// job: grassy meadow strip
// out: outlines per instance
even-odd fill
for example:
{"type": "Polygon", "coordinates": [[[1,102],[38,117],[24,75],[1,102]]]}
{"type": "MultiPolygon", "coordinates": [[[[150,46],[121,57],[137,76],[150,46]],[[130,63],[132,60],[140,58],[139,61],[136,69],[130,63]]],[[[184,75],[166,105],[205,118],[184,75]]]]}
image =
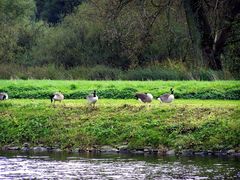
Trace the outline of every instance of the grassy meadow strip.
{"type": "Polygon", "coordinates": [[[240,101],[228,100],[177,100],[170,104],[161,104],[155,100],[149,108],[136,100],[101,99],[98,103],[96,109],[90,108],[85,100],[66,100],[61,103],[51,104],[49,100],[27,99],[11,99],[7,101],[0,101],[0,145],[21,145],[26,142],[30,143],[32,146],[40,144],[52,147],[59,147],[63,149],[74,148],[88,149],[94,146],[108,145],[117,146],[126,145],[130,148],[136,148],[151,147],[161,149],[174,149],[179,150],[183,149],[206,150],[239,149],[240,125],[240,101]]]}
{"type": "Polygon", "coordinates": [[[8,93],[10,98],[25,98],[44,99],[48,98],[51,93],[58,91],[64,93],[66,99],[78,99],[85,98],[87,94],[96,89],[100,98],[115,99],[133,99],[136,92],[149,92],[153,94],[155,98],[160,95],[164,93],[168,93],[170,88],[173,87],[175,91],[175,97],[182,99],[225,99],[240,100],[240,81],[94,81],[78,80],[74,81],[68,80],[69,81],[63,80],[0,80],[0,90],[8,93]]]}

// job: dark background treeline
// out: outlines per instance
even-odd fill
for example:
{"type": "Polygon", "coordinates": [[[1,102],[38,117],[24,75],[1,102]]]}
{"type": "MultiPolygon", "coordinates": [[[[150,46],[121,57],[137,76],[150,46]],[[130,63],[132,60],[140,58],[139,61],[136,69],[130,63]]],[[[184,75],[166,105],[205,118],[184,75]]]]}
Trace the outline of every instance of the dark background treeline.
{"type": "Polygon", "coordinates": [[[178,80],[189,79],[212,80],[219,79],[240,79],[240,61],[240,15],[239,11],[240,4],[238,0],[147,0],[27,0],[0,0],[0,79],[18,78],[25,79],[29,78],[44,79],[124,79],[128,80],[161,79],[167,80],[172,79],[178,80]]]}

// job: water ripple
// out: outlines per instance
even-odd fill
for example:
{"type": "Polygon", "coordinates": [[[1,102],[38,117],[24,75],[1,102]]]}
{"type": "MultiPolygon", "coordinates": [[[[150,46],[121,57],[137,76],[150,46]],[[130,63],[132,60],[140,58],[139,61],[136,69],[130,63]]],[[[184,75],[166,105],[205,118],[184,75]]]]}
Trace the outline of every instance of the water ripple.
{"type": "Polygon", "coordinates": [[[88,158],[84,157],[67,157],[63,160],[57,160],[47,156],[19,156],[7,157],[0,156],[0,179],[8,180],[9,179],[88,179],[122,179],[126,180],[145,179],[196,179],[219,179],[230,178],[235,179],[239,178],[239,166],[234,160],[230,161],[226,161],[215,159],[207,159],[206,163],[203,159],[169,159],[165,158],[156,160],[150,160],[143,158],[140,159],[115,157],[97,158],[92,157],[88,158]]]}

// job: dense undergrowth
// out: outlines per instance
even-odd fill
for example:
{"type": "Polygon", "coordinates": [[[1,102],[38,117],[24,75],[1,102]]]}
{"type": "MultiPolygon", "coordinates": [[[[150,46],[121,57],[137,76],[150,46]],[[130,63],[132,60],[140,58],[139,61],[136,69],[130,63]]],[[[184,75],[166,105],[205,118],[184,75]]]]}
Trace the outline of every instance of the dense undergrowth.
{"type": "Polygon", "coordinates": [[[26,99],[24,100],[9,100],[0,102],[0,145],[21,145],[26,142],[32,145],[42,144],[53,147],[59,147],[63,149],[72,148],[80,148],[84,149],[95,146],[107,145],[118,146],[124,144],[131,148],[138,148],[149,147],[164,149],[169,149],[173,148],[179,150],[183,149],[206,150],[239,149],[240,123],[240,101],[208,100],[177,100],[172,104],[160,104],[155,100],[149,108],[145,106],[136,100],[99,100],[97,108],[93,109],[88,106],[85,100],[65,100],[65,102],[52,105],[48,100],[36,100],[26,99]]]}
{"type": "MultiPolygon", "coordinates": [[[[15,64],[0,64],[0,79],[24,79],[22,80],[31,79],[49,79],[56,80],[60,79],[71,80],[205,80],[209,81],[218,80],[227,80],[234,79],[233,75],[228,71],[215,71],[208,69],[190,69],[186,68],[184,64],[176,63],[172,62],[167,64],[158,64],[147,67],[142,68],[138,68],[126,70],[122,70],[118,68],[114,68],[102,65],[99,65],[91,67],[78,66],[68,69],[67,69],[62,66],[49,65],[41,66],[30,66],[28,67],[15,64]]],[[[237,80],[238,78],[236,75],[235,77],[237,80]]]]}
{"type": "Polygon", "coordinates": [[[48,98],[51,93],[58,91],[62,92],[64,94],[66,99],[79,99],[84,98],[90,93],[94,90],[97,90],[98,95],[100,98],[115,99],[133,99],[136,92],[149,92],[153,94],[155,98],[164,93],[168,93],[170,88],[173,87],[175,91],[175,97],[183,99],[231,99],[240,100],[240,81],[171,81],[72,81],[50,80],[0,80],[0,92],[3,91],[8,93],[10,98],[27,98],[44,99],[48,98]]]}

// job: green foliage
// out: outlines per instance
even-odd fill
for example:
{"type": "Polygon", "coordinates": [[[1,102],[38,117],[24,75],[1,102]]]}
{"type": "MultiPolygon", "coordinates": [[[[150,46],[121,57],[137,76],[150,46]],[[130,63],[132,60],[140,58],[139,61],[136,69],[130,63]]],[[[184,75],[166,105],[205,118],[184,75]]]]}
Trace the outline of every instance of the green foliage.
{"type": "MultiPolygon", "coordinates": [[[[1,133],[0,132],[1,143],[9,144],[13,143],[30,142],[38,144],[36,143],[45,143],[44,139],[48,136],[50,132],[48,128],[48,121],[49,121],[48,117],[43,115],[35,116],[28,115],[28,119],[25,119],[25,116],[16,119],[16,118],[9,120],[8,114],[5,114],[4,116],[0,118],[1,123],[0,127],[1,133]]],[[[23,107],[23,109],[28,109],[25,107],[23,107]]]]}
{"type": "Polygon", "coordinates": [[[106,58],[104,56],[107,49],[104,44],[101,40],[100,34],[102,33],[102,23],[96,19],[92,19],[88,17],[88,14],[94,13],[91,7],[87,4],[83,4],[83,5],[79,7],[75,14],[70,15],[65,18],[63,22],[59,26],[51,27],[46,31],[42,37],[38,39],[38,41],[32,50],[32,54],[36,64],[40,65],[52,63],[53,64],[63,65],[66,67],[72,67],[76,65],[86,65],[90,66],[95,65],[101,60],[106,58]]]}
{"type": "MultiPolygon", "coordinates": [[[[142,17],[140,4],[133,2],[130,7],[125,7],[117,17],[112,19],[108,8],[112,8],[110,4],[106,4],[99,0],[94,7],[91,3],[83,3],[71,14],[65,17],[59,25],[49,28],[44,35],[40,37],[36,44],[32,49],[32,54],[35,61],[34,64],[46,64],[51,63],[71,67],[77,65],[86,65],[90,66],[98,64],[111,66],[126,69],[142,65],[146,65],[153,60],[162,61],[167,58],[173,58],[184,59],[188,54],[185,48],[188,43],[186,35],[186,26],[183,26],[183,19],[174,18],[173,14],[169,22],[167,17],[146,20],[142,17]],[[148,21],[154,21],[153,25],[148,21]],[[169,29],[171,29],[171,33],[169,35],[169,29]],[[100,9],[96,7],[101,7],[100,9]]],[[[150,3],[146,3],[146,10],[150,14],[158,10],[150,3]]],[[[57,3],[53,0],[44,4],[48,4],[57,3]]],[[[57,8],[59,6],[55,4],[57,8]]],[[[162,74],[167,74],[163,72],[162,74]]]]}
{"type": "Polygon", "coordinates": [[[161,67],[157,68],[153,67],[155,68],[143,68],[145,69],[140,68],[133,70],[128,71],[128,72],[123,75],[122,79],[131,80],[160,80],[158,79],[167,80],[185,80],[190,79],[188,72],[184,71],[180,71],[175,69],[165,67],[161,67]]]}
{"type": "MultiPolygon", "coordinates": [[[[42,66],[38,66],[30,67],[22,66],[15,64],[0,64],[0,79],[25,79],[65,79],[70,80],[74,79],[77,80],[81,79],[90,80],[194,80],[192,79],[209,81],[220,80],[232,79],[229,73],[209,70],[203,70],[197,71],[195,70],[191,71],[185,68],[181,68],[163,65],[162,66],[158,65],[157,67],[152,66],[144,68],[139,68],[126,71],[111,67],[107,66],[99,65],[90,67],[78,66],[71,68],[66,69],[62,66],[57,66],[53,64],[50,64],[42,66]]],[[[28,63],[28,61],[25,62],[28,63]]]]}
{"type": "Polygon", "coordinates": [[[90,71],[89,75],[88,73],[88,78],[86,79],[95,80],[114,80],[119,79],[119,77],[122,72],[123,71],[113,68],[112,68],[105,66],[97,66],[95,67],[94,67],[92,71],[90,71]]]}
{"type": "Polygon", "coordinates": [[[10,24],[12,25],[17,24],[22,22],[27,21],[34,16],[35,6],[35,4],[33,0],[17,0],[19,1],[11,0],[1,0],[0,5],[0,23],[3,24],[10,24]]]}
{"type": "Polygon", "coordinates": [[[240,56],[239,52],[240,40],[239,42],[240,34],[240,22],[237,20],[235,20],[232,24],[232,28],[231,35],[229,39],[226,47],[225,50],[226,58],[225,56],[224,64],[227,69],[235,76],[233,77],[240,78],[240,72],[239,74],[240,64],[240,56]]]}
{"type": "MultiPolygon", "coordinates": [[[[193,71],[192,73],[193,79],[201,80],[205,81],[208,80],[206,81],[211,81],[221,79],[225,79],[225,74],[224,73],[223,71],[216,71],[204,69],[201,69],[197,71],[193,71]]],[[[227,80],[229,77],[226,78],[227,80]]]]}
{"type": "Polygon", "coordinates": [[[172,4],[173,8],[164,8],[160,9],[153,5],[151,1],[142,2],[132,1],[122,6],[118,6],[120,2],[110,3],[110,1],[93,1],[94,3],[83,0],[62,1],[54,0],[47,1],[33,0],[21,0],[17,1],[11,0],[2,0],[0,3],[0,79],[32,79],[77,79],[100,80],[114,80],[118,79],[129,80],[208,80],[231,79],[239,79],[239,60],[238,56],[239,38],[239,23],[235,20],[231,25],[231,31],[228,37],[224,50],[224,56],[221,56],[221,60],[224,59],[224,67],[223,71],[214,71],[207,69],[197,68],[193,68],[194,62],[192,51],[191,41],[188,33],[188,29],[184,12],[182,15],[183,8],[178,2],[172,4]],[[176,11],[173,9],[180,9],[176,11]]]}
{"type": "Polygon", "coordinates": [[[4,0],[0,2],[0,59],[0,63],[9,64],[16,63],[24,65],[29,65],[32,60],[30,51],[32,47],[39,35],[41,35],[41,31],[43,24],[41,21],[34,23],[35,9],[35,2],[32,0],[22,0],[16,1],[10,0],[8,1],[4,0]]]}

